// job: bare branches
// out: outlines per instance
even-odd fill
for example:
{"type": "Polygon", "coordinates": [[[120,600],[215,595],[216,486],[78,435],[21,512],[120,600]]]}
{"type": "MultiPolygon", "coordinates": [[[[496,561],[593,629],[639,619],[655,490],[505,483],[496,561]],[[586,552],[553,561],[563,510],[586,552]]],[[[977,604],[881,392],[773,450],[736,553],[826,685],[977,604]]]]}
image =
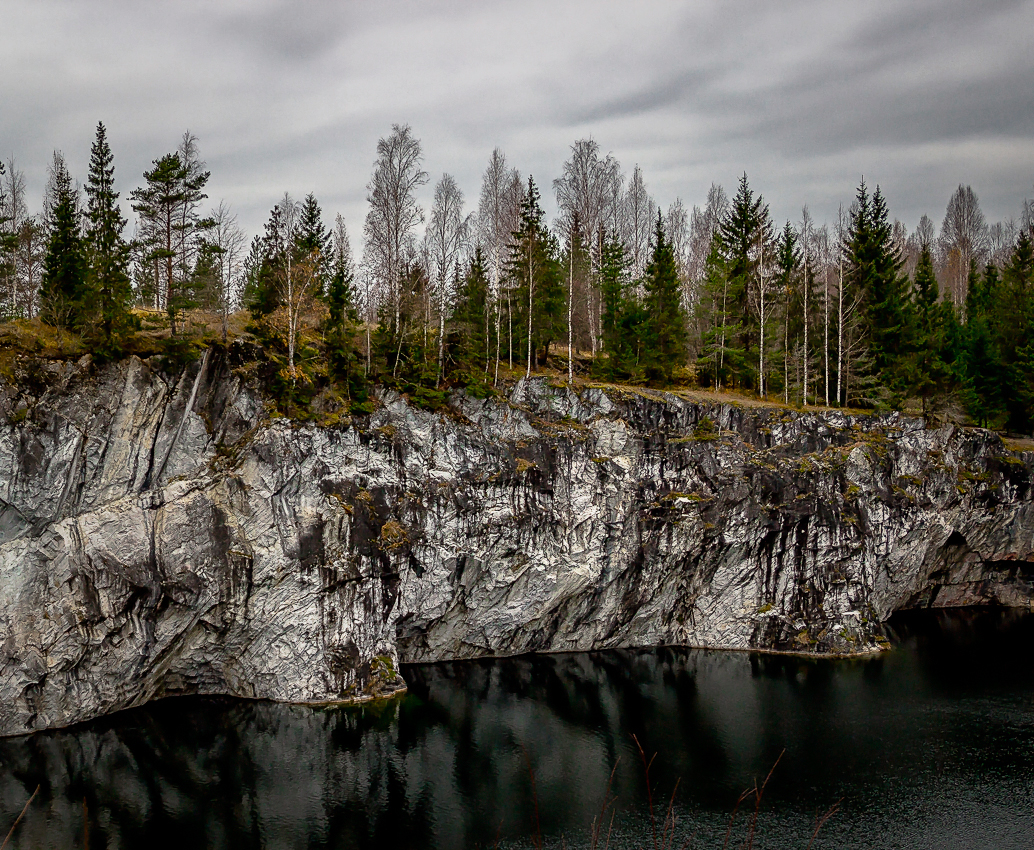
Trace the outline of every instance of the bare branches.
{"type": "Polygon", "coordinates": [[[405,258],[412,241],[414,228],[424,220],[424,214],[415,197],[416,190],[428,181],[428,174],[422,170],[422,150],[409,125],[394,124],[390,135],[378,141],[374,173],[367,187],[369,208],[364,227],[364,261],[368,264],[370,272],[394,307],[396,327],[399,319],[400,281],[405,258]]]}

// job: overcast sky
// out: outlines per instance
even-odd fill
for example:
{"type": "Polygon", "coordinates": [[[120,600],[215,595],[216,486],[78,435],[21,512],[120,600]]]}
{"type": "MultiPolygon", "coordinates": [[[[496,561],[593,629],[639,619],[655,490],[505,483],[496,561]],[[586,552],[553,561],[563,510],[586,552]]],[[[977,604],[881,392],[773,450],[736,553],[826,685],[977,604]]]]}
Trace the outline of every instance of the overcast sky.
{"type": "Polygon", "coordinates": [[[688,205],[702,204],[712,181],[732,192],[742,171],[769,202],[776,222],[798,218],[805,202],[819,221],[833,221],[839,203],[849,204],[861,176],[883,188],[893,215],[912,229],[924,212],[939,226],[949,197],[959,183],[972,184],[989,221],[1018,216],[1022,200],[1034,192],[1034,2],[823,0],[660,2],[532,0],[451,2],[211,0],[192,2],[0,0],[0,154],[26,173],[31,208],[38,211],[52,150],[62,150],[75,177],[83,180],[97,120],[106,122],[123,199],[153,159],[174,149],[185,129],[195,134],[212,174],[208,194],[231,204],[249,235],[259,231],[277,197],[315,192],[330,225],[336,212],[344,214],[357,250],[377,140],[395,123],[409,123],[421,141],[431,182],[424,190],[426,208],[436,178],[454,173],[472,209],[491,150],[498,145],[525,176],[533,173],[553,211],[551,185],[576,138],[592,137],[629,172],[640,163],[651,195],[665,207],[678,196],[688,205]]]}

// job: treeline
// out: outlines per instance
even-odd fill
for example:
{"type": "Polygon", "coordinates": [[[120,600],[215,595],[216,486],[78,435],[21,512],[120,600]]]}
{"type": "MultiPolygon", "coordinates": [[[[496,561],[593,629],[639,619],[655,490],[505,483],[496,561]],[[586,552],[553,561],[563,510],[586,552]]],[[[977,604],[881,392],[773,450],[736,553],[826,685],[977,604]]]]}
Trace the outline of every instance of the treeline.
{"type": "Polygon", "coordinates": [[[225,202],[201,215],[208,175],[193,136],[186,133],[175,151],[158,158],[129,198],[138,217],[133,238],[126,239],[104,127],[99,124],[83,199],[56,153],[42,216],[28,217],[18,201],[19,176],[12,167],[0,183],[0,269],[6,314],[38,317],[90,336],[96,349],[116,352],[134,327],[133,304],[165,312],[174,339],[182,337],[182,314],[199,307],[220,315],[224,341],[233,312],[246,309],[249,330],[261,343],[275,392],[298,412],[330,387],[356,409],[366,409],[371,382],[392,384],[424,404],[439,404],[453,386],[487,395],[500,382],[500,369],[532,372],[545,366],[613,381],[737,389],[800,405],[908,407],[1028,434],[1034,425],[1034,270],[1031,201],[1025,201],[1019,223],[986,224],[972,189],[962,185],[950,200],[939,237],[926,215],[912,235],[891,218],[883,193],[861,183],[852,202],[832,226],[814,222],[806,206],[799,222],[775,226],[766,203],[743,176],[732,199],[713,184],[704,207],[686,210],[678,199],[665,212],[650,198],[638,165],[626,182],[618,163],[591,140],[578,140],[553,187],[560,216],[548,224],[534,178],[524,178],[497,148],[484,175],[476,212],[465,213],[463,192],[448,173],[435,184],[429,217],[416,199],[429,178],[422,168],[422,149],[408,126],[397,126],[378,143],[359,262],[355,260],[341,215],[330,230],[313,193],[299,202],[284,194],[250,247],[225,202]]]}

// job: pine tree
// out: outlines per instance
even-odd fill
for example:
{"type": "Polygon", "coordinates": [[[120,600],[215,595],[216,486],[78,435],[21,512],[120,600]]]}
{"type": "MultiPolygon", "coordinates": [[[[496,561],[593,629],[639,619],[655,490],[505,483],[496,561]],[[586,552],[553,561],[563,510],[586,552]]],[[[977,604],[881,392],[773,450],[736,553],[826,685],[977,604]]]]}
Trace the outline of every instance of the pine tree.
{"type": "Polygon", "coordinates": [[[177,319],[180,313],[197,305],[193,268],[188,268],[187,254],[192,252],[203,229],[202,222],[194,212],[196,205],[207,196],[202,191],[211,173],[189,163],[185,164],[178,153],[169,153],[153,161],[153,168],[143,174],[146,185],[130,192],[134,210],[140,215],[145,234],[148,261],[155,263],[160,272],[156,303],[164,306],[169,316],[173,336],[177,331],[177,319]]]}
{"type": "Polygon", "coordinates": [[[92,301],[91,310],[99,323],[103,341],[108,345],[114,344],[128,329],[130,322],[129,306],[132,298],[132,288],[128,271],[129,261],[129,246],[121,235],[127,223],[118,206],[119,193],[114,190],[113,156],[108,144],[103,123],[98,123],[95,142],[92,146],[88,177],[85,187],[87,199],[85,238],[89,267],[88,288],[92,301]]]}
{"type": "Polygon", "coordinates": [[[641,359],[647,380],[658,383],[670,383],[678,370],[685,367],[687,352],[687,322],[682,306],[678,270],[674,252],[665,235],[662,216],[659,211],[655,226],[651,259],[645,271],[645,312],[646,318],[643,336],[643,353],[641,359]]]}
{"type": "Polygon", "coordinates": [[[48,226],[50,235],[44,265],[44,271],[41,287],[41,318],[48,323],[64,328],[77,328],[81,325],[87,290],[88,269],[86,248],[82,235],[82,217],[78,190],[75,186],[62,157],[55,152],[51,175],[53,189],[48,226]]]}

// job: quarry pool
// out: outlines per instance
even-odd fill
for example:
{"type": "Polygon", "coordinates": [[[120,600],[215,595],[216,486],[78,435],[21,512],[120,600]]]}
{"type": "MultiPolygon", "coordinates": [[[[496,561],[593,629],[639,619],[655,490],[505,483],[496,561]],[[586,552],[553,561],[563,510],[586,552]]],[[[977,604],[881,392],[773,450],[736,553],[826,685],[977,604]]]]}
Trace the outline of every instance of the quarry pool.
{"type": "MultiPolygon", "coordinates": [[[[0,741],[0,842],[36,786],[40,787],[9,847],[82,847],[85,812],[91,848],[530,847],[537,833],[547,846],[587,847],[613,770],[612,804],[604,815],[611,848],[653,847],[644,770],[632,735],[655,760],[649,774],[659,826],[673,789],[677,847],[693,835],[696,848],[722,847],[736,799],[774,768],[759,809],[755,847],[807,848],[818,816],[840,802],[813,845],[817,848],[1029,847],[1034,841],[1034,616],[1013,611],[917,612],[891,621],[894,650],[874,658],[833,661],[684,649],[603,652],[405,667],[410,694],[394,703],[350,709],[322,709],[200,697],[167,700],[67,730],[0,741]]],[[[750,799],[738,811],[729,846],[742,846],[755,807],[750,799]]]]}

